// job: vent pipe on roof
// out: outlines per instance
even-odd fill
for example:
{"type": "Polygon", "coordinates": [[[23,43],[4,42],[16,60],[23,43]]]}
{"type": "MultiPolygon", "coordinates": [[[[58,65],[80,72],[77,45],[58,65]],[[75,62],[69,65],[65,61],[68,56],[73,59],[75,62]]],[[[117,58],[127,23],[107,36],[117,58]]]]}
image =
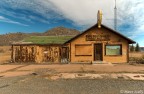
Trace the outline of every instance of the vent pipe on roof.
{"type": "Polygon", "coordinates": [[[98,28],[101,28],[102,18],[102,11],[100,10],[98,10],[97,16],[97,20],[98,28]]]}

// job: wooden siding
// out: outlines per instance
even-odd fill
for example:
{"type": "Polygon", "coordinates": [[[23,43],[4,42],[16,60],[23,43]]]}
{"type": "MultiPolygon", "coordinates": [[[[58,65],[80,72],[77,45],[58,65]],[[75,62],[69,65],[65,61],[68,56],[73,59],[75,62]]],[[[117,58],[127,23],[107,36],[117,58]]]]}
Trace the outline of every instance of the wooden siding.
{"type": "Polygon", "coordinates": [[[103,26],[100,28],[96,27],[98,26],[94,26],[91,28],[87,30],[89,31],[86,31],[78,36],[73,38],[67,42],[63,45],[50,45],[52,44],[46,45],[32,44],[26,45],[28,44],[22,44],[12,45],[12,54],[11,56],[13,61],[16,62],[30,62],[43,63],[41,62],[50,63],[48,62],[54,63],[58,63],[62,62],[66,63],[69,61],[72,63],[80,63],[78,62],[85,63],[90,63],[94,61],[95,61],[96,52],[95,49],[95,45],[97,44],[101,44],[102,50],[101,55],[102,53],[102,59],[99,59],[106,62],[117,63],[124,63],[128,62],[129,47],[129,43],[134,43],[134,42],[121,35],[116,33],[117,32],[112,32],[112,30],[107,28],[103,26]],[[121,45],[121,55],[109,56],[105,54],[106,45],[121,45]],[[91,36],[92,34],[92,38],[91,36]]]}
{"type": "MultiPolygon", "coordinates": [[[[128,50],[127,52],[128,46],[128,41],[120,36],[110,31],[110,30],[103,27],[99,29],[100,28],[94,27],[90,29],[89,30],[87,33],[81,34],[82,35],[78,37],[69,43],[72,44],[68,46],[71,46],[71,55],[70,53],[71,61],[72,63],[81,62],[89,62],[89,63],[93,61],[94,61],[94,44],[98,43],[102,43],[103,47],[102,45],[103,49],[102,47],[103,51],[103,61],[107,62],[116,63],[126,63],[128,60],[128,50]],[[106,56],[105,53],[105,45],[107,45],[108,44],[118,44],[122,45],[122,55],[118,56],[106,56]],[[79,56],[75,55],[79,52],[76,53],[76,50],[75,45],[89,45],[89,44],[92,46],[89,46],[89,50],[91,51],[89,51],[91,55],[87,56],[88,55],[82,56],[83,55],[79,56]],[[110,36],[110,40],[106,41],[105,40],[103,41],[86,41],[86,36],[89,35],[108,35],[110,36]]],[[[87,50],[87,47],[86,49],[83,47],[80,48],[84,50],[83,51],[87,50]]]]}
{"type": "Polygon", "coordinates": [[[21,45],[17,46],[12,46],[13,50],[12,51],[12,58],[13,62],[26,62],[24,63],[31,62],[37,62],[35,63],[48,62],[59,63],[60,61],[60,47],[58,46],[46,46],[30,45],[28,46],[24,45],[21,45]]]}

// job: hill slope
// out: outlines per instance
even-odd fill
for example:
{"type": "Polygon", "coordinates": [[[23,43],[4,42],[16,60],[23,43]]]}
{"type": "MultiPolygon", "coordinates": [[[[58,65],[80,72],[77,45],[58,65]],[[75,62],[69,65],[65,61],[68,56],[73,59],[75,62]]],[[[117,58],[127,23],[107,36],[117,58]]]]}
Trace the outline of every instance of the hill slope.
{"type": "Polygon", "coordinates": [[[20,41],[25,38],[28,37],[28,34],[20,33],[12,33],[8,34],[0,35],[0,46],[9,45],[13,42],[18,41],[20,41]]]}
{"type": "Polygon", "coordinates": [[[0,35],[0,46],[9,45],[13,42],[15,42],[22,41],[22,40],[31,36],[63,36],[61,35],[66,36],[74,36],[80,33],[80,32],[74,29],[71,29],[63,27],[55,27],[57,28],[53,28],[45,32],[39,33],[19,33],[21,32],[16,33],[12,33],[0,35]]]}
{"type": "Polygon", "coordinates": [[[57,27],[52,29],[51,29],[45,32],[44,31],[44,35],[53,36],[62,35],[67,36],[71,36],[72,34],[72,36],[75,35],[76,35],[80,33],[78,30],[66,28],[64,27],[57,27]]]}

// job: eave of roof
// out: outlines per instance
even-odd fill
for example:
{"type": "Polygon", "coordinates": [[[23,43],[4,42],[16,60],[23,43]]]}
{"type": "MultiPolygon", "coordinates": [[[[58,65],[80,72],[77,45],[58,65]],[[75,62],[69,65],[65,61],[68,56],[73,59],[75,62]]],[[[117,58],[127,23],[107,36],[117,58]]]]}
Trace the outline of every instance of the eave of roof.
{"type": "Polygon", "coordinates": [[[42,44],[32,43],[13,43],[10,45],[17,46],[31,46],[35,45],[44,46],[60,46],[64,44],[55,44],[57,43],[54,44],[50,43],[46,44],[42,44]]]}
{"type": "MultiPolygon", "coordinates": [[[[114,33],[122,37],[127,40],[128,40],[129,44],[131,44],[136,43],[136,42],[132,40],[129,38],[128,38],[120,33],[102,24],[102,28],[103,27],[110,30],[114,33]]],[[[69,43],[77,38],[82,35],[89,31],[90,29],[98,25],[96,24],[94,25],[83,32],[69,40],[64,43],[65,44],[69,43]]]]}
{"type": "Polygon", "coordinates": [[[17,42],[13,42],[12,45],[62,45],[67,41],[73,37],[74,36],[31,36],[27,38],[22,41],[17,42]]]}

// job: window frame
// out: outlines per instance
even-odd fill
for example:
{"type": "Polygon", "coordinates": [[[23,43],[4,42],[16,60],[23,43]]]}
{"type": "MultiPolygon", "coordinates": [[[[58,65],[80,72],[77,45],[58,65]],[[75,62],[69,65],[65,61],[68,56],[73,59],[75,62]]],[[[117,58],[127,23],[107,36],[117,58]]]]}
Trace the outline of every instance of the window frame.
{"type": "Polygon", "coordinates": [[[122,44],[106,44],[105,47],[105,56],[122,56],[122,44]],[[107,55],[106,52],[106,46],[120,46],[120,55],[107,55]]]}
{"type": "Polygon", "coordinates": [[[92,54],[90,55],[82,54],[84,55],[78,55],[76,51],[76,46],[92,46],[92,44],[75,44],[75,56],[92,56],[92,54]]]}

